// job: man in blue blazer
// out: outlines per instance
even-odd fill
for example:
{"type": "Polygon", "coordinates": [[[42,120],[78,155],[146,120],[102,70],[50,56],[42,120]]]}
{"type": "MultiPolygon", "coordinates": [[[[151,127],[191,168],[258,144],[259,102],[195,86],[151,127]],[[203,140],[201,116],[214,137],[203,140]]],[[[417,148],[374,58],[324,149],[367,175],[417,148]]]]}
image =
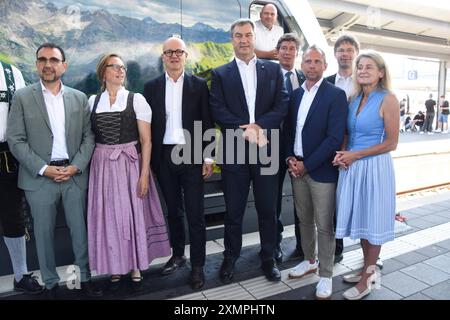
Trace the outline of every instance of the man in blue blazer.
{"type": "Polygon", "coordinates": [[[282,278],[274,260],[274,252],[276,244],[276,207],[278,178],[277,174],[279,155],[274,151],[269,157],[271,162],[276,164],[276,169],[273,173],[264,172],[268,165],[258,156],[256,161],[252,161],[252,150],[265,151],[279,145],[279,127],[287,112],[288,95],[284,87],[283,76],[279,65],[269,61],[257,59],[254,52],[255,36],[253,21],[246,19],[241,19],[233,23],[231,27],[232,42],[236,59],[212,71],[212,81],[210,95],[210,103],[213,119],[222,128],[223,154],[222,177],[226,208],[224,244],[225,245],[224,258],[220,271],[220,277],[223,283],[230,283],[233,278],[235,263],[240,254],[242,243],[242,221],[246,206],[251,183],[252,181],[261,241],[262,270],[269,281],[278,281],[282,278]],[[244,148],[239,148],[241,142],[244,148]]]}
{"type": "Polygon", "coordinates": [[[327,66],[324,52],[316,46],[310,46],[303,55],[301,66],[306,78],[302,86],[293,92],[290,98],[289,110],[285,125],[287,161],[290,173],[296,210],[299,216],[302,248],[305,256],[305,260],[292,269],[288,275],[292,278],[299,278],[307,274],[316,272],[318,265],[315,255],[316,239],[316,227],[318,242],[318,256],[320,263],[320,279],[316,289],[316,299],[328,299],[332,292],[332,277],[335,243],[335,236],[333,222],[333,218],[335,207],[335,190],[338,177],[338,170],[331,164],[336,151],[340,149],[344,139],[348,106],[345,92],[331,84],[322,77],[327,66]]]}

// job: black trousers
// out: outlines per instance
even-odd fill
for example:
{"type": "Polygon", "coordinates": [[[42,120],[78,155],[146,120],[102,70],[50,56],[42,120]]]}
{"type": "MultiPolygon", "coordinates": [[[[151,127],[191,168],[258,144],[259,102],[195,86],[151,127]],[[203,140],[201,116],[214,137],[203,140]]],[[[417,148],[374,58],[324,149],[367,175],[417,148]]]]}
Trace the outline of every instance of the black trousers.
{"type": "Polygon", "coordinates": [[[16,161],[8,150],[7,142],[0,143],[0,207],[1,205],[0,214],[0,222],[1,228],[5,237],[15,238],[25,236],[25,231],[23,209],[21,208],[22,204],[23,191],[17,187],[17,172],[18,166],[16,161]]]}
{"type": "MultiPolygon", "coordinates": [[[[282,238],[282,233],[284,229],[283,224],[280,218],[282,207],[283,187],[284,181],[286,177],[287,167],[285,160],[281,156],[280,162],[280,166],[278,180],[277,208],[277,244],[281,244],[282,238]]],[[[294,226],[296,241],[296,250],[303,254],[301,243],[301,238],[299,224],[299,220],[296,211],[294,203],[293,206],[294,222],[294,226]]]]}
{"type": "Polygon", "coordinates": [[[232,259],[237,259],[240,255],[242,244],[242,223],[247,203],[251,182],[253,189],[254,197],[257,214],[261,244],[261,258],[263,261],[272,260],[276,243],[276,204],[277,194],[273,191],[278,189],[278,175],[261,175],[261,165],[231,164],[222,166],[222,182],[226,205],[225,228],[224,242],[225,246],[224,257],[232,259]]]}
{"type": "MultiPolygon", "coordinates": [[[[342,254],[344,249],[343,239],[336,239],[335,244],[335,256],[342,254]]],[[[335,209],[334,215],[334,219],[333,221],[334,225],[334,229],[336,229],[336,211],[335,209]]]]}
{"type": "Polygon", "coordinates": [[[202,165],[184,164],[176,165],[171,160],[171,156],[172,149],[176,146],[163,146],[162,155],[162,159],[160,167],[156,173],[168,211],[168,221],[170,241],[174,255],[179,256],[184,255],[186,240],[185,232],[184,213],[185,211],[188,224],[190,247],[190,255],[191,265],[200,267],[204,266],[206,250],[206,227],[204,213],[204,183],[202,175],[202,165]]]}

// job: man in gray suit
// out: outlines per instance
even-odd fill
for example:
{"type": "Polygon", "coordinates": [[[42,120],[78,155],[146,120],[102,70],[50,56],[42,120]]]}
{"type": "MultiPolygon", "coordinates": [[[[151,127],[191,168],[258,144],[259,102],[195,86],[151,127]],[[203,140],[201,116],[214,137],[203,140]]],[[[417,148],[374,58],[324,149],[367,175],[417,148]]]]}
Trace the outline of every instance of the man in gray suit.
{"type": "Polygon", "coordinates": [[[45,43],[36,50],[36,66],[41,81],[17,91],[13,99],[7,127],[7,140],[12,153],[20,164],[18,182],[18,186],[25,191],[26,198],[30,206],[33,218],[38,257],[42,278],[51,298],[55,298],[60,278],[56,271],[54,247],[54,231],[58,205],[61,200],[64,210],[67,224],[70,229],[76,265],[80,268],[81,291],[88,296],[99,296],[103,293],[91,285],[88,264],[87,234],[85,220],[86,193],[88,178],[88,167],[94,146],[94,140],[90,125],[90,113],[87,99],[84,93],[62,85],[61,78],[67,68],[64,51],[55,44],[45,43]]]}

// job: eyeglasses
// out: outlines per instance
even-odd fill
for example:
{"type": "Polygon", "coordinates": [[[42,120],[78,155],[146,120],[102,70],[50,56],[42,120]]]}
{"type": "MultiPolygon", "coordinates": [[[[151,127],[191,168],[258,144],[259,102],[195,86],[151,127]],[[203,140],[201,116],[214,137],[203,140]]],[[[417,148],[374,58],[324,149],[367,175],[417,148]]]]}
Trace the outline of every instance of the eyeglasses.
{"type": "Polygon", "coordinates": [[[116,64],[109,64],[105,66],[107,67],[111,67],[114,69],[112,70],[118,71],[122,71],[126,72],[127,70],[127,69],[124,65],[116,64]]]}
{"type": "Polygon", "coordinates": [[[44,57],[40,57],[36,59],[39,64],[46,65],[48,61],[51,65],[56,65],[63,61],[60,59],[53,57],[49,58],[49,59],[44,57]]]}
{"type": "Polygon", "coordinates": [[[168,57],[172,57],[175,52],[176,57],[181,57],[185,52],[185,51],[180,49],[174,50],[169,49],[164,51],[163,50],[163,54],[167,56],[168,57]]]}

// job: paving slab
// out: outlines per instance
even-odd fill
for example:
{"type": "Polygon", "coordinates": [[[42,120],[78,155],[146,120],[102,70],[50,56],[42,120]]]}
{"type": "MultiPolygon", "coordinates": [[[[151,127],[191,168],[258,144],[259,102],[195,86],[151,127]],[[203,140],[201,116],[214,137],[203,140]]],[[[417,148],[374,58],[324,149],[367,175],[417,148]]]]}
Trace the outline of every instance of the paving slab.
{"type": "Polygon", "coordinates": [[[400,270],[403,273],[414,278],[423,282],[431,286],[432,286],[450,279],[450,274],[442,271],[427,264],[423,263],[417,263],[419,264],[412,265],[400,270]]]}
{"type": "Polygon", "coordinates": [[[430,297],[431,299],[436,300],[450,300],[450,281],[446,281],[446,282],[441,283],[423,291],[421,292],[424,294],[430,297]]]}
{"type": "Polygon", "coordinates": [[[450,249],[447,249],[443,247],[435,245],[431,245],[414,251],[416,253],[424,255],[431,258],[437,256],[447,253],[450,249]]]}
{"type": "Polygon", "coordinates": [[[408,253],[400,255],[394,258],[394,260],[396,260],[406,265],[411,265],[427,260],[428,257],[424,255],[416,253],[417,252],[408,252],[408,253]]]}
{"type": "Polygon", "coordinates": [[[397,271],[384,276],[381,279],[381,285],[387,288],[404,297],[406,297],[423,290],[428,288],[429,286],[423,282],[422,282],[399,271],[397,271]]]}
{"type": "Polygon", "coordinates": [[[450,274],[450,256],[449,256],[446,254],[439,256],[423,261],[425,263],[440,270],[450,274]]]}
{"type": "Polygon", "coordinates": [[[414,294],[408,297],[404,298],[404,300],[433,300],[430,297],[421,293],[418,293],[414,294]]]}

